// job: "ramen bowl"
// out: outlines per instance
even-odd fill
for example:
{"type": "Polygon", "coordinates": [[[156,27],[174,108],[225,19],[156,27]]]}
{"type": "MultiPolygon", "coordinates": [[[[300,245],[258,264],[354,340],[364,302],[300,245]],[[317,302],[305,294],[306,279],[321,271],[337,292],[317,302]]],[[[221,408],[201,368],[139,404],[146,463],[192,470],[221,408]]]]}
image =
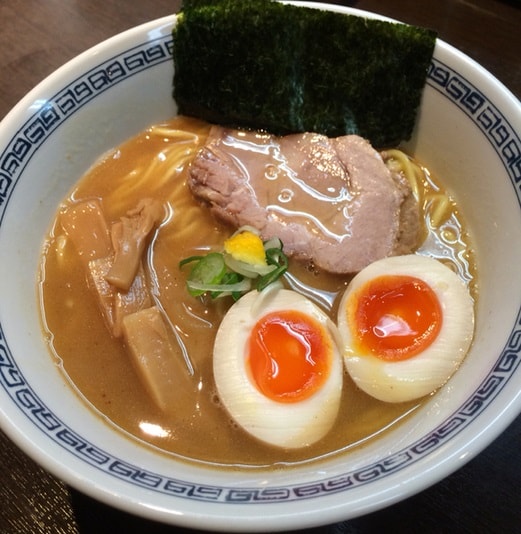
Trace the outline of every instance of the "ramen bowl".
{"type": "MultiPolygon", "coordinates": [[[[518,271],[521,260],[521,107],[517,99],[483,68],[448,44],[437,42],[414,135],[406,147],[434,173],[455,196],[472,232],[478,267],[478,293],[474,342],[468,355],[451,380],[394,429],[360,447],[324,461],[280,470],[225,470],[184,462],[138,443],[110,424],[77,395],[48,350],[40,320],[37,279],[42,243],[61,200],[99,156],[150,125],[166,120],[177,114],[172,95],[172,16],[145,24],[106,41],[66,64],[29,93],[0,124],[0,425],[10,438],[38,463],[76,489],[114,507],[158,521],[194,528],[223,531],[274,531],[309,527],[352,518],[382,508],[419,492],[459,468],[487,446],[520,413],[521,281],[518,271]]],[[[371,16],[359,11],[330,6],[331,10],[371,16]]]]}

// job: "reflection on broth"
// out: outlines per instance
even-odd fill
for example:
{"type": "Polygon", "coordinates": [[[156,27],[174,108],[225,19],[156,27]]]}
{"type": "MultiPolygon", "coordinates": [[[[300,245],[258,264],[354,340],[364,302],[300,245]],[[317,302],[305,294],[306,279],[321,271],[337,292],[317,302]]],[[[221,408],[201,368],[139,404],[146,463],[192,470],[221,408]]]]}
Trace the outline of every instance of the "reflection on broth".
{"type": "MultiPolygon", "coordinates": [[[[397,423],[419,405],[419,401],[397,404],[383,403],[358,390],[345,374],[340,410],[334,428],[321,440],[303,449],[287,450],[270,447],[249,436],[232,421],[221,405],[215,389],[212,372],[213,342],[218,325],[232,302],[226,299],[209,302],[191,297],[186,290],[184,273],[179,268],[180,259],[218,249],[233,230],[219,223],[196,202],[186,186],[187,166],[208,135],[209,125],[187,118],[179,117],[167,123],[152,127],[104,156],[76,185],[61,207],[43,248],[40,278],[41,308],[45,332],[54,356],[79,394],[108,420],[139,440],[189,460],[209,462],[226,466],[274,466],[316,459],[363,444],[397,423]],[[107,221],[117,221],[138,205],[143,198],[157,199],[167,206],[162,222],[152,234],[143,272],[150,286],[153,302],[168,316],[172,345],[179,363],[175,379],[184,385],[167,410],[160,410],[145,389],[121,339],[113,336],[107,327],[85,272],[85,266],[63,228],[61,215],[66,207],[84,200],[100,201],[107,221]]],[[[421,253],[431,255],[450,265],[475,291],[474,262],[468,234],[456,205],[434,177],[399,151],[392,150],[385,154],[387,165],[403,169],[425,214],[421,253]]],[[[351,277],[320,272],[292,261],[284,284],[307,295],[334,318],[339,298],[351,277]]]]}

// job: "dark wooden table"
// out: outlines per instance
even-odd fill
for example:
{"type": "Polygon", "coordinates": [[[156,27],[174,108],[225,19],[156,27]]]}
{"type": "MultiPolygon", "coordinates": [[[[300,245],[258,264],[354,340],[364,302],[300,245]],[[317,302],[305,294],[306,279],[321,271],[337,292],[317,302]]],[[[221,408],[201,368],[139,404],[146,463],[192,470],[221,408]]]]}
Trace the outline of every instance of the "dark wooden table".
{"type": "MultiPolygon", "coordinates": [[[[58,67],[82,51],[111,36],[139,24],[178,11],[181,2],[172,0],[127,1],[123,0],[0,0],[0,119],[4,116],[25,93],[58,67]]],[[[351,521],[309,530],[308,533],[373,533],[393,531],[401,533],[521,533],[521,416],[483,452],[451,476],[414,497],[381,511],[351,521]]],[[[191,532],[146,521],[107,507],[81,494],[45,472],[15,446],[0,431],[0,534],[145,532],[149,534],[191,532]]],[[[508,87],[517,97],[521,97],[521,3],[517,0],[361,0],[333,2],[383,14],[406,22],[430,27],[438,31],[440,38],[455,46],[479,62],[508,87]]]]}

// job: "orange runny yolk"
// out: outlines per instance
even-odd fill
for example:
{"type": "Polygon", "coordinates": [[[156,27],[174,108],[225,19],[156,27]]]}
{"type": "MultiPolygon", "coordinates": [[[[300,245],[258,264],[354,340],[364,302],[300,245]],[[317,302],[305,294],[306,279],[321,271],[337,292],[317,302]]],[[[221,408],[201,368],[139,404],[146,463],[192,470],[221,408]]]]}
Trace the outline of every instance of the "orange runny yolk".
{"type": "Polygon", "coordinates": [[[369,281],[352,293],[347,304],[347,317],[350,328],[354,335],[356,348],[363,353],[370,353],[385,360],[394,361],[407,359],[418,354],[424,350],[436,339],[442,325],[442,310],[436,294],[427,283],[416,277],[401,275],[384,275],[369,281]]]}
{"type": "Polygon", "coordinates": [[[323,385],[329,372],[332,342],[329,335],[320,323],[306,314],[295,310],[282,310],[266,314],[254,325],[249,340],[247,363],[251,377],[259,390],[267,397],[278,402],[299,402],[309,397],[323,385]]]}

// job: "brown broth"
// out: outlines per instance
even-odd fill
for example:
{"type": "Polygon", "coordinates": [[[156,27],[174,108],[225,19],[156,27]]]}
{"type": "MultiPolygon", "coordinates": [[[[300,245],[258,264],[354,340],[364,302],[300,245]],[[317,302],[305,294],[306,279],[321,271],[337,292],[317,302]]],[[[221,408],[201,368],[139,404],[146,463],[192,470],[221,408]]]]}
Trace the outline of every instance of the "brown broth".
{"type": "MultiPolygon", "coordinates": [[[[208,128],[206,124],[181,117],[136,136],[99,160],[75,187],[63,204],[94,197],[102,200],[107,219],[115,220],[135,206],[140,198],[150,196],[168,201],[171,215],[153,240],[150,264],[160,300],[175,327],[194,368],[193,378],[188,373],[181,379],[194,381],[194,395],[177,408],[174,414],[163,414],[151,401],[130,361],[123,343],[109,333],[87,284],[86,275],[72,244],[68,242],[56,220],[44,246],[40,279],[41,309],[45,333],[54,357],[78,393],[106,419],[143,443],[188,460],[208,462],[225,466],[272,466],[315,460],[365,443],[400,421],[418,407],[421,401],[398,404],[385,403],[374,399],[357,389],[346,373],[340,410],[335,426],[325,438],[305,449],[283,450],[265,445],[238,428],[219,403],[212,377],[212,354],[215,332],[230,302],[220,301],[209,304],[190,297],[185,288],[185,273],[178,268],[179,259],[214,248],[218,250],[231,230],[217,223],[206,210],[197,204],[185,185],[187,164],[198,145],[204,141],[208,128]],[[197,133],[197,142],[186,135],[175,134],[176,145],[172,138],[174,128],[197,133]],[[167,154],[173,148],[179,153],[173,158],[167,154]]],[[[441,228],[427,230],[428,237],[422,250],[451,263],[464,279],[473,283],[473,259],[468,237],[462,226],[458,212],[454,210],[441,228]]],[[[294,287],[300,287],[334,316],[338,297],[349,282],[348,278],[315,272],[307,266],[291,262],[290,267],[294,287]]],[[[426,172],[423,187],[427,190],[444,191],[426,172]]]]}

